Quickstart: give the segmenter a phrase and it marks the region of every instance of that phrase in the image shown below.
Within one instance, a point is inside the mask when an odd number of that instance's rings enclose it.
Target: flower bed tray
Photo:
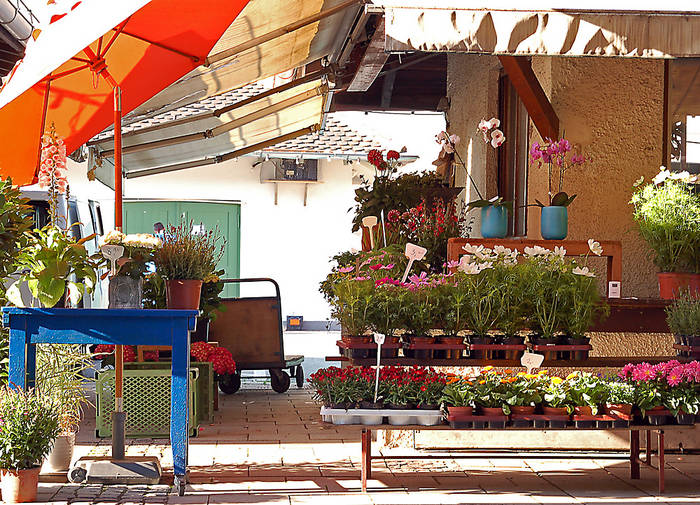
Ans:
[[[531,348],[536,351],[588,351],[592,350],[592,346],[589,344],[572,345],[566,344],[532,344]]]
[[[646,411],[645,415],[650,425],[659,425],[674,424],[670,421],[674,418],[673,417],[670,411],[666,409],[658,409],[660,410]]]
[[[566,415],[525,414],[511,414],[512,425],[515,427],[531,427],[543,429],[546,428],[563,428],[567,426],[570,416]]]
[[[464,344],[456,344],[434,343],[409,343],[404,346],[404,348],[412,350],[466,350],[468,345]]]
[[[384,424],[399,426],[417,425],[424,426],[434,426],[442,423],[443,413],[439,410],[404,409],[333,409],[322,406],[321,415],[323,421],[332,423],[338,425],[344,425],[359,424],[373,426]]]
[[[352,343],[340,340],[339,339],[336,343],[340,349],[372,349],[377,350],[378,346],[375,342],[363,343]],[[382,349],[394,349],[399,348],[403,345],[399,342],[395,343],[388,343],[382,344]]]
[[[521,350],[523,351],[527,349],[526,344],[470,344],[469,346],[470,350]]]
[[[613,422],[621,419],[605,414],[600,414],[598,415],[573,415],[572,418],[576,428],[592,428],[596,427],[600,429],[613,428]]]
[[[476,429],[501,429],[505,428],[510,417],[506,415],[461,415],[459,416],[448,416],[448,422],[453,429],[467,429],[471,428]]]
[[[678,352],[679,356],[695,358],[700,358],[700,346],[695,346],[680,344],[673,344],[673,348]]]

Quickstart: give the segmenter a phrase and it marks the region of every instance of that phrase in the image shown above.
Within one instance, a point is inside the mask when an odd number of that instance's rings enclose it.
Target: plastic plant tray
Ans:
[[[468,348],[466,344],[454,344],[432,343],[410,343],[405,346],[405,348],[413,350],[465,350]]]
[[[532,349],[536,351],[581,351],[592,350],[592,345],[588,344],[575,345],[559,344],[533,344]]]
[[[442,423],[443,414],[440,410],[402,409],[331,409],[323,406],[320,411],[323,421],[339,425],[350,425],[354,424],[369,425],[380,425],[385,424],[402,426],[407,425],[433,426]]]
[[[470,349],[473,350],[524,350],[528,347],[524,344],[470,344]]]
[[[355,344],[347,342],[340,340],[339,339],[336,343],[339,348],[344,349],[377,349],[378,345],[372,342],[368,343],[363,343]],[[399,342],[394,343],[388,343],[382,344],[382,349],[387,349],[400,348],[402,344]]]

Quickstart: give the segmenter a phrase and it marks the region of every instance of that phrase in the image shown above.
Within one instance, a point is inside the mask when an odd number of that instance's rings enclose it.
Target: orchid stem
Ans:
[[[458,152],[455,145],[450,141],[448,136],[447,143],[452,147],[453,151],[459,162],[465,170],[466,174],[478,195],[479,199],[483,200],[484,199],[479,190],[475,182],[471,176],[464,162]]]

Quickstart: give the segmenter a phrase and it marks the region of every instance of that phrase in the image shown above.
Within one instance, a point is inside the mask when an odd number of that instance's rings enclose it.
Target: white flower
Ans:
[[[480,270],[479,265],[471,262],[469,256],[465,255],[460,258],[460,263],[458,267],[458,270],[469,275],[479,274]]]
[[[478,127],[478,129],[484,133],[486,133],[492,127],[490,121],[485,121],[487,120],[483,119],[479,122]]]
[[[484,246],[483,245],[473,246],[468,243],[463,246],[463,250],[469,254],[476,255],[477,251],[479,253],[484,250]]]
[[[683,171],[681,172],[674,172],[669,175],[669,179],[674,180],[680,180],[683,182],[688,182],[690,179],[690,173],[687,171]]]
[[[575,267],[572,271],[572,273],[576,275],[580,275],[588,277],[595,277],[595,275],[593,272],[589,271],[588,267],[583,266],[585,267]]]
[[[636,180],[634,184],[633,183],[633,187],[637,187],[641,185],[644,181],[644,176],[640,176],[640,178]]]
[[[662,166],[659,173],[653,179],[653,184],[658,185],[665,181],[670,175],[670,171],[666,170],[665,167]]]
[[[525,247],[524,250],[525,255],[530,256],[544,256],[548,255],[552,252],[551,251],[543,247],[536,245],[533,247]]]
[[[115,245],[121,245],[125,237],[123,233],[117,230],[111,230],[104,235],[100,240],[100,245],[108,244]]]
[[[599,256],[603,253],[603,249],[599,242],[598,242],[591,238],[592,239],[588,239],[588,245],[591,252],[596,255]]]
[[[482,270],[488,269],[493,267],[493,262],[489,261],[490,262],[486,262],[478,264],[478,266],[479,272],[484,271]]]
[[[500,125],[500,120],[496,118],[491,118],[488,123],[490,128],[498,128]]]
[[[554,252],[554,256],[555,255],[563,259],[566,255],[566,249],[562,246],[555,246]]]
[[[161,239],[150,234],[131,234],[124,236],[122,243],[126,246],[140,248],[153,249],[161,246],[162,244]]]
[[[494,246],[493,251],[496,255],[511,255],[512,252],[511,249],[505,247],[501,245],[498,245]]]
[[[491,138],[491,144],[494,148],[498,147],[504,143],[505,141],[505,137],[502,131],[497,129],[491,133],[492,140]]]

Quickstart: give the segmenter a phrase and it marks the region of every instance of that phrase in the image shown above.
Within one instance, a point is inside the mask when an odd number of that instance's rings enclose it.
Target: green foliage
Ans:
[[[101,256],[91,257],[84,246],[85,242],[92,239],[94,234],[77,241],[65,231],[49,223],[43,228],[27,234],[28,244],[20,253],[17,260],[17,268],[24,271],[17,281],[8,289],[7,294],[9,300],[16,305],[24,306],[19,287],[22,283],[26,282],[32,295],[45,307],[54,307],[65,295],[65,305],[78,303],[84,294],[92,292],[97,281],[97,271],[103,261]]]
[[[430,335],[430,330],[436,327],[436,318],[439,308],[437,300],[433,296],[433,288],[429,286],[426,285],[422,286],[412,286],[407,289],[402,290],[403,303],[400,321],[408,334],[418,337],[425,337]]]
[[[526,313],[526,299],[529,295],[527,287],[519,273],[521,267],[517,264],[507,264],[503,262],[499,262],[494,265],[491,275],[491,282],[499,288],[490,292],[490,296],[494,297],[497,310],[496,322],[493,324],[507,337],[515,337],[527,326]]]
[[[506,393],[506,401],[509,406],[535,406],[543,402],[543,389],[550,381],[549,377],[532,374],[519,374],[508,378],[503,382]]]
[[[87,380],[79,372],[92,366],[92,355],[84,352],[81,345],[69,344],[40,344],[37,348],[36,387],[37,394],[53,397],[60,407],[59,421],[62,433],[77,431],[81,420],[84,407],[90,404],[84,389]]]
[[[655,265],[663,272],[685,272],[700,273],[700,195],[683,182],[666,178],[662,185],[648,184],[635,191],[630,202],[634,208],[633,214],[640,234],[650,247]]]
[[[387,336],[393,336],[397,330],[401,328],[401,316],[405,299],[403,295],[403,288],[389,284],[384,284],[376,289],[372,298],[372,302],[369,307],[368,318],[369,327],[372,331],[383,334]]]
[[[355,215],[353,219],[353,232],[361,229],[363,218],[369,216],[379,216],[382,211],[386,214],[391,210],[396,210],[402,213],[409,209],[417,206],[429,191],[443,187],[440,178],[433,172],[427,173],[410,173],[401,175],[392,180],[389,173],[385,176],[380,175],[376,176],[372,185],[364,177],[362,183],[355,192]]]
[[[194,221],[181,220],[177,226],[167,226],[162,241],[162,247],[155,251],[155,261],[158,273],[167,280],[203,280],[214,272],[225,251],[226,242],[217,229],[198,234],[192,233]]]
[[[363,335],[369,328],[369,317],[373,303],[374,285],[373,281],[369,279],[365,280],[356,280],[348,275],[346,275],[334,285],[335,297],[331,303],[332,307],[332,315],[340,322],[343,329],[347,335],[356,336]]]
[[[33,223],[27,198],[22,198],[19,188],[13,187],[11,178],[0,180],[0,278],[5,279],[16,270],[15,265],[16,260],[22,248],[26,244],[27,238],[25,234],[31,229]],[[4,287],[0,286],[1,293],[4,299]]]
[[[591,407],[593,414],[597,414],[599,405],[605,402],[607,394],[607,386],[605,381],[598,377],[590,373],[581,373],[575,372],[566,379],[567,387],[567,407],[570,413],[573,411],[573,407],[578,406],[587,406]]]
[[[510,406],[508,403],[509,392],[508,391],[507,382],[503,382],[500,375],[491,372],[486,368],[474,380],[474,401],[476,405],[488,408],[501,408],[504,414],[510,414]]]
[[[443,327],[444,334],[448,336],[458,336],[459,333],[467,329],[471,307],[470,293],[468,284],[464,282],[451,283],[447,282],[439,285],[435,287],[436,299],[436,318],[444,322]]]
[[[466,378],[455,377],[455,378],[448,380],[443,391],[443,395],[440,400],[445,406],[462,407],[475,407],[475,389],[472,381]]]
[[[143,309],[163,309],[167,307],[165,282],[162,276],[157,273],[151,273],[144,276],[143,287]]]
[[[200,308],[202,316],[212,321],[216,319],[218,312],[225,310],[221,296],[223,290],[226,285],[220,279],[225,270],[219,270],[214,272],[204,280],[201,291],[200,300]]]
[[[632,384],[613,379],[606,382],[605,402],[612,404],[634,404],[635,400],[635,389]]]
[[[600,305],[601,298],[595,278],[567,273],[568,279],[560,293],[563,299],[562,304],[561,330],[568,336],[574,338],[584,338],[587,331],[598,318],[607,316],[610,308],[606,305]]]
[[[493,272],[490,268],[476,275],[469,275],[457,274],[458,282],[465,284],[465,288],[470,300],[468,308],[468,326],[476,336],[482,337],[487,335],[490,330],[495,328],[499,315],[498,299],[497,292],[499,288],[492,280]]]
[[[558,408],[567,407],[568,399],[567,385],[560,377],[552,377],[549,383],[544,388],[544,405],[554,408]]]
[[[673,305],[666,308],[667,320],[669,328],[674,334],[686,336],[700,336],[700,298],[695,297],[688,292],[683,292],[679,298],[674,301]]]
[[[0,426],[0,468],[13,469],[28,469],[39,465],[50,450],[60,431],[61,406],[55,397],[4,387],[0,392],[0,418],[2,422]]]

